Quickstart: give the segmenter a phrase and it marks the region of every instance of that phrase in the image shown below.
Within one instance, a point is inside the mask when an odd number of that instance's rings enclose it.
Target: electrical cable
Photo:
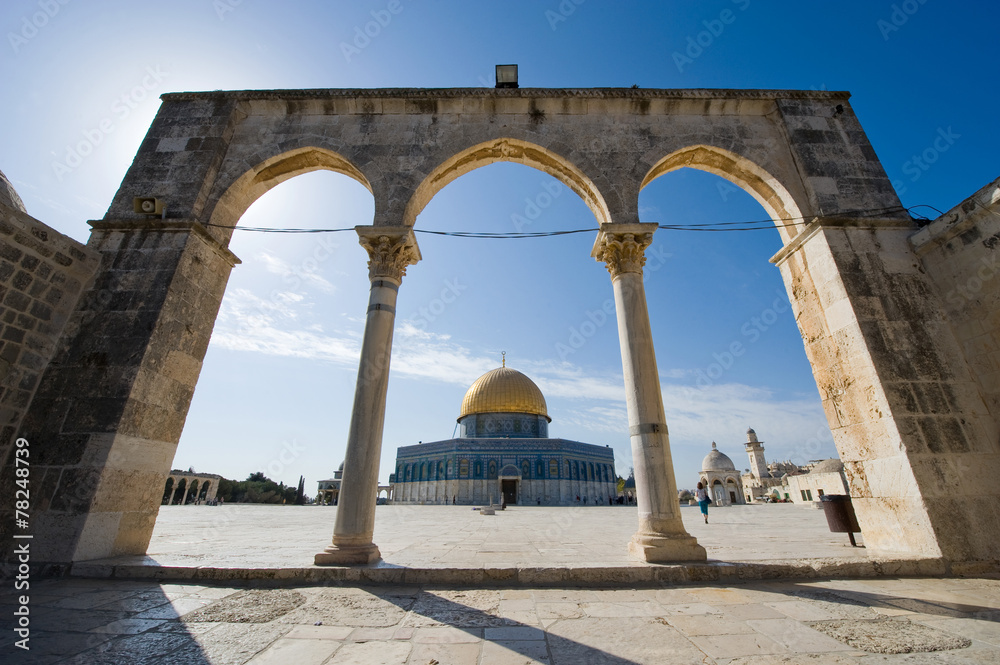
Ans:
[[[772,229],[777,225],[784,226],[802,226],[811,223],[815,216],[804,217],[795,217],[729,222],[720,222],[685,224],[658,224],[659,229],[678,231],[720,232],[749,231]],[[481,239],[527,239],[553,237],[583,233],[597,233],[599,228],[589,228],[555,231],[523,232],[502,232],[444,231],[413,228],[414,233],[462,238]],[[355,227],[324,229],[282,228],[235,226],[208,223],[204,226],[225,228],[250,232],[296,234],[352,232]],[[915,208],[926,207],[942,214],[930,205],[920,204],[906,208],[897,206],[850,211],[837,216],[874,217],[891,213],[908,212],[913,220],[928,219],[922,216],[914,217],[911,211]]]

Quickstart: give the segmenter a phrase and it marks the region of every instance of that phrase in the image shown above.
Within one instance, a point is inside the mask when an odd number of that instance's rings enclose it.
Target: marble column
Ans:
[[[643,282],[643,270],[646,248],[651,242],[657,224],[602,224],[592,254],[598,261],[604,262],[611,276],[613,286],[620,342],[636,484],[636,494],[639,516],[639,528],[629,544],[629,552],[643,560],[653,562],[706,560],[706,551],[686,531],[682,523],[662,399]]]
[[[332,545],[315,555],[315,565],[367,564],[380,559],[380,553],[373,541],[374,522],[383,429],[397,294],[407,266],[414,264],[421,258],[412,230],[408,227],[382,227],[358,226],[357,230],[361,244],[368,252],[371,289],[352,414],[349,431]]]

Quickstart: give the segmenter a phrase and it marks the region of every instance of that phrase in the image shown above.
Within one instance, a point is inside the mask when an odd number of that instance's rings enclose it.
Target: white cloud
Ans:
[[[834,453],[821,406],[815,398],[801,395],[778,399],[770,388],[733,383],[698,387],[668,382],[660,384],[674,457],[692,458],[707,453],[713,439],[740,467],[745,428],[752,425],[767,443],[768,460],[791,458],[798,463]],[[301,306],[301,301],[280,294],[272,301],[263,300],[242,289],[229,295],[211,342],[231,350],[310,359],[356,369],[360,355],[361,322],[346,330],[327,332],[320,325],[303,321],[292,306]],[[593,432],[598,440],[612,433],[627,437],[628,426],[623,379],[620,371],[592,372],[568,362],[523,360],[518,366],[538,384],[547,400],[563,400],[558,425]],[[423,331],[408,322],[399,322],[390,370],[395,376],[466,387],[498,364],[493,356],[472,350],[444,335]],[[662,370],[661,379],[691,379],[690,372]]]
[[[260,252],[254,257],[263,265],[267,272],[281,276],[285,284],[293,284],[311,285],[327,293],[335,292],[335,286],[330,282],[315,272],[307,269],[304,264],[294,268],[282,259],[266,252]]]

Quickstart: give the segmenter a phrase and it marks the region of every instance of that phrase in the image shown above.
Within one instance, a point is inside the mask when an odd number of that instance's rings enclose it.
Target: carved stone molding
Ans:
[[[370,280],[385,279],[400,282],[408,266],[415,264],[420,260],[421,256],[411,229],[405,228],[356,227],[359,237],[359,241],[369,254],[369,276]]]
[[[636,273],[641,275],[646,260],[645,249],[651,244],[653,232],[656,228],[657,224],[630,224],[626,225],[603,225],[596,241],[592,254],[595,259],[604,263],[613,280],[624,273]]]

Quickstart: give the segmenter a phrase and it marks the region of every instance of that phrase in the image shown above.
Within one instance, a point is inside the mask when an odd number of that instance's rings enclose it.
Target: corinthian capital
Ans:
[[[386,227],[360,226],[355,228],[359,235],[359,242],[369,253],[369,276],[371,280],[386,279],[399,282],[406,273],[406,267],[417,263],[421,257],[412,229],[408,227]]]
[[[604,262],[613,280],[624,273],[637,273],[641,276],[646,259],[645,250],[652,241],[652,235],[658,225],[653,224],[603,224],[596,240],[592,254],[595,259]]]

